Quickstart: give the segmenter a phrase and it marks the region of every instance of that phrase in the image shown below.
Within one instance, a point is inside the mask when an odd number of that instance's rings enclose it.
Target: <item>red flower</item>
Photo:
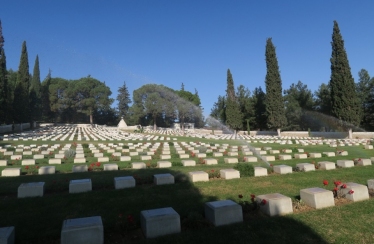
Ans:
[[[326,186],[328,185],[328,181],[327,180],[323,180],[323,185]]]
[[[243,198],[243,195],[241,194],[238,195],[239,198]]]
[[[335,186],[334,191],[338,191],[338,188],[336,187]]]
[[[347,186],[348,185],[344,184],[343,183],[342,188],[346,188]]]
[[[351,190],[347,193],[352,194],[355,192],[352,190]]]
[[[336,187],[342,184],[340,181],[334,181],[334,183]]]
[[[273,164],[270,164],[270,167],[273,167]]]
[[[255,195],[253,194],[249,195],[252,197],[250,198],[255,198]]]
[[[36,166],[37,170],[39,167],[40,166]]]
[[[101,165],[100,161],[99,163],[98,161],[96,164],[97,167],[100,167]]]
[[[267,202],[266,198],[265,200],[264,198],[261,202],[261,205],[265,205]]]
[[[29,168],[29,166],[25,166],[25,169],[28,170]]]
[[[216,170],[212,169],[211,172],[214,172]]]

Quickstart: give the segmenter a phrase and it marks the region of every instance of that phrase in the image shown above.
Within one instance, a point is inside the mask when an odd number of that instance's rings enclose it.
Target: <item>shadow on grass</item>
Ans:
[[[204,203],[217,200],[215,195],[208,196],[201,194],[201,189],[212,182],[190,183],[186,175],[175,170],[154,168],[156,169],[109,171],[45,175],[30,175],[10,178],[0,177],[0,226],[16,226],[16,243],[59,243],[61,229],[63,220],[67,219],[94,216],[101,216],[103,221],[105,236],[105,243],[251,243],[326,243],[323,239],[311,229],[303,224],[288,217],[268,217],[262,215],[239,224],[220,227],[214,227],[204,219]],[[140,229],[140,211],[154,209],[172,206],[181,216],[182,233],[151,239],[145,239]],[[17,188],[21,183],[36,182],[45,182],[45,193],[44,197],[17,199]],[[68,194],[69,180],[91,178],[93,185],[93,192],[74,194]],[[135,176],[137,183],[137,187],[118,190],[114,190],[114,176]],[[153,174],[169,173],[175,176],[176,184],[157,186],[153,184]],[[126,216],[133,216],[135,224],[128,224]]]

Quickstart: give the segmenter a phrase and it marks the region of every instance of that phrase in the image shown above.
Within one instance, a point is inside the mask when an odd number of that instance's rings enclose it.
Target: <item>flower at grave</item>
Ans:
[[[255,200],[255,195],[253,194],[249,195],[251,196],[251,202],[254,202]]]
[[[270,164],[270,167],[273,167],[273,164]]]
[[[343,184],[342,187],[343,188],[345,189],[347,186],[346,184]]]
[[[99,163],[98,161],[96,164],[97,167],[100,167],[101,165],[100,161]]]
[[[352,190],[351,190],[347,193],[352,194],[355,192]]]
[[[341,181],[334,181],[334,185],[337,187],[342,184]]]
[[[29,168],[29,166],[25,166],[25,169],[28,170]]]
[[[264,198],[261,202],[261,205],[265,205],[267,202],[266,198],[265,200]]]
[[[336,187],[333,189],[336,193],[338,190],[338,188]]]
[[[36,169],[39,169],[39,166],[36,166]]]
[[[328,185],[328,181],[327,180],[323,180],[323,185],[326,186]]]
[[[212,169],[211,172],[214,172],[216,170]]]
[[[243,195],[241,194],[238,195],[239,198],[243,198]]]

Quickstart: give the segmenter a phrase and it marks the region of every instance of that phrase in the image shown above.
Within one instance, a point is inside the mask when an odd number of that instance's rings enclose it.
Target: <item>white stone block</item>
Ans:
[[[92,184],[91,179],[82,179],[78,180],[71,180],[69,184],[69,193],[78,193],[92,191]]]
[[[94,153],[94,155],[93,156],[97,158],[102,157],[103,157],[103,153]]]
[[[254,176],[267,176],[268,174],[268,172],[266,168],[260,167],[254,167]]]
[[[177,233],[181,233],[180,216],[173,208],[169,207],[167,208],[162,208],[158,209],[148,210],[141,211],[141,227],[144,234],[146,238],[152,238],[165,235]]]
[[[291,213],[293,213],[293,210],[291,198],[278,193],[274,193],[272,194],[260,195],[256,197],[258,203],[261,211],[270,216],[276,216],[283,215]],[[263,200],[267,201],[266,202],[265,204]]]
[[[15,242],[15,230],[14,226],[10,226],[8,227],[4,227],[0,228],[0,243],[3,244],[14,244]]]
[[[273,169],[275,173],[283,174],[292,173],[292,167],[287,165],[277,165],[273,166]]]
[[[146,168],[146,164],[143,162],[133,162],[135,163],[131,163],[133,169],[144,169]]]
[[[206,219],[211,222],[215,226],[229,225],[230,224],[243,222],[243,212],[242,207],[238,204],[231,200],[220,200],[222,201],[217,201],[209,202],[205,203],[205,208],[204,206]]]
[[[352,160],[337,160],[337,166],[343,168],[347,168],[354,167],[354,161]]]
[[[88,166],[86,165],[75,165],[72,167],[72,171],[73,173],[80,172],[87,172],[88,170]]]
[[[208,165],[214,165],[218,164],[217,159],[208,158],[204,160],[205,164]]]
[[[80,244],[84,243],[97,244],[104,244],[104,230],[101,217],[99,216],[94,216],[93,217],[70,219],[64,220],[63,223],[61,233],[61,244]]]
[[[131,157],[129,156],[121,156],[119,160],[122,162],[127,161],[131,161]]]
[[[49,159],[49,164],[61,164],[61,159],[59,159],[53,158],[55,159]]]
[[[30,183],[25,183],[21,184],[18,188],[18,198],[32,197],[43,196],[44,192],[44,187],[45,183],[43,182],[32,182]]]
[[[322,154],[328,157],[335,157],[335,155],[336,157],[335,152],[323,152]]]
[[[320,161],[322,162],[318,162],[318,167],[319,169],[328,170],[336,169],[336,164],[334,162],[324,161]]]
[[[299,170],[300,171],[306,172],[311,171],[315,171],[315,166],[314,164],[306,163],[298,163],[300,164],[296,164],[296,166]]]
[[[333,206],[335,206],[334,197],[333,192],[325,189],[316,187],[317,188],[309,188],[300,190],[300,196],[301,200],[305,202],[307,205],[317,209]]]
[[[140,156],[140,159],[143,160],[151,160],[152,158],[152,157],[148,155],[147,155]]]
[[[114,180],[115,189],[119,189],[130,188],[135,187],[136,183],[134,177],[130,176],[126,176],[122,177],[115,177]]]
[[[10,158],[12,160],[18,160],[22,159],[23,155],[11,155]]]
[[[109,162],[109,157],[99,157],[98,160],[98,162]]]
[[[347,183],[346,184],[347,188],[343,188],[341,189],[343,194],[345,194],[345,198],[355,202],[357,201],[361,201],[369,199],[369,195],[368,188],[366,185],[359,184],[351,182]],[[350,192],[353,191],[353,193]]]
[[[227,163],[231,164],[234,163],[238,163],[238,158],[224,158],[224,162]]]
[[[278,154],[281,152],[278,150],[269,150],[269,153],[272,154]]]
[[[224,155],[220,152],[214,152],[213,155],[213,157],[221,157]]]
[[[84,158],[74,158],[74,163],[86,163],[86,159]]]
[[[303,153],[298,153],[300,154],[294,154],[295,159],[306,159],[307,158],[307,154]]]
[[[2,176],[20,176],[21,172],[21,168],[6,168],[2,170]]]
[[[355,163],[359,166],[367,166],[372,165],[371,159],[365,159],[359,158],[361,159],[355,159]]]
[[[167,168],[172,167],[172,163],[167,161],[158,161],[157,163],[157,167],[160,168]]]
[[[116,164],[104,164],[104,171],[114,171],[118,170],[118,165]]]
[[[0,160],[0,166],[7,166],[7,160]]]
[[[180,154],[179,157],[179,158],[183,159],[181,158],[189,158],[189,155],[187,154]]]
[[[312,158],[321,158],[322,157],[321,153],[309,153],[309,157]]]
[[[192,172],[189,172],[189,177],[192,182],[207,181],[209,181],[209,177],[208,173],[207,173],[203,171],[196,171]]]
[[[374,179],[370,179],[367,181],[368,187],[369,190],[374,190]]]
[[[238,152],[228,152],[227,155],[230,156],[238,156]]]
[[[196,162],[193,160],[183,160],[181,161],[183,165],[184,166],[196,166]]]
[[[275,156],[272,156],[268,155],[270,156],[265,155],[260,157],[263,159],[261,160],[268,161],[275,161]]]
[[[249,151],[246,151],[244,152],[243,153],[244,156],[249,156],[253,155],[253,152]]]
[[[165,173],[167,174],[155,174],[154,177],[154,184],[156,185],[173,184],[175,183],[174,176],[169,173]]]
[[[160,155],[160,159],[171,159],[171,155]]]
[[[220,177],[227,180],[227,179],[231,179],[240,178],[240,172],[238,170],[232,169],[221,169],[220,172]]]
[[[373,149],[373,145],[366,145],[365,144],[364,149]]]
[[[257,162],[257,157],[253,156],[246,156],[248,157],[244,157],[244,162]]]
[[[290,155],[279,155],[279,159],[282,160],[291,160],[292,158],[292,156]]]
[[[55,154],[54,157],[57,158],[62,159],[66,156],[63,154]]]
[[[35,160],[33,159],[23,159],[21,164],[24,165],[35,165]]]
[[[38,173],[39,175],[50,174],[55,174],[55,166],[43,166],[38,169]]]

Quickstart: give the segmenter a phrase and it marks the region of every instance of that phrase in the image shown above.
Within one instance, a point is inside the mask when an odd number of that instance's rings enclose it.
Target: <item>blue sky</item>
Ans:
[[[252,1],[248,0],[110,0],[105,1],[89,0],[1,0],[0,10],[8,69],[18,70],[22,42],[26,39],[29,57],[30,72],[32,72],[36,55],[39,55],[41,76],[43,80],[51,68],[53,77],[76,79],[89,75],[105,82],[111,89],[113,98],[117,97],[117,91],[125,80],[130,93],[148,83],[162,84],[174,89],[180,89],[181,83],[185,83],[185,89],[194,92],[196,87],[201,99],[205,115],[208,115],[214,103],[219,95],[225,95],[227,69],[230,68],[236,87],[242,84],[251,90],[260,86],[265,90],[264,80],[266,75],[265,54],[266,39],[271,37],[276,49],[284,89],[288,89],[292,83],[296,83],[300,80],[314,92],[322,82],[327,83],[330,78],[331,37],[334,19],[338,21],[351,67],[352,74],[357,82],[359,69],[365,68],[374,77],[373,59],[374,55],[374,1],[322,0],[309,1],[279,0]]]

